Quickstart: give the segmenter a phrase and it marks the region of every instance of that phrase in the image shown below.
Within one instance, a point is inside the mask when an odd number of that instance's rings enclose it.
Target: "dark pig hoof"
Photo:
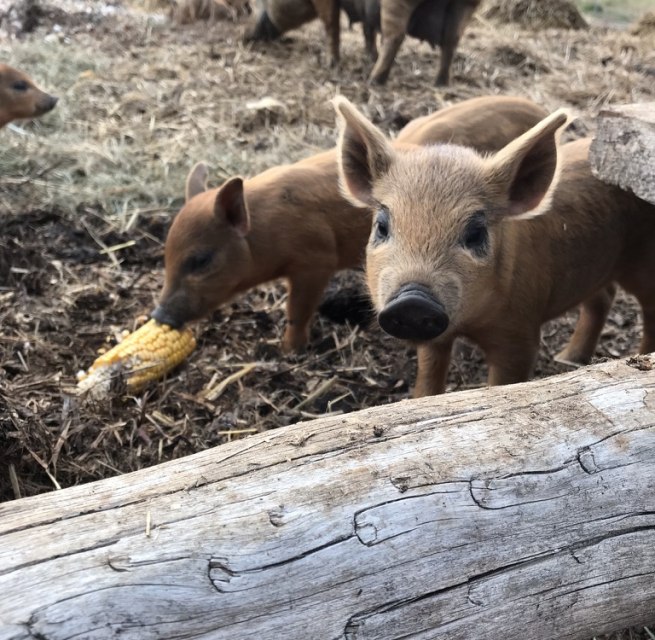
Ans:
[[[415,283],[410,283],[402,286],[379,314],[378,319],[380,325],[385,332],[397,338],[415,341],[426,341],[436,338],[444,332],[448,326],[449,320],[443,306],[425,286]]]
[[[387,73],[383,73],[376,75],[371,75],[369,79],[369,83],[375,85],[385,85],[388,79],[389,72],[385,72]]]

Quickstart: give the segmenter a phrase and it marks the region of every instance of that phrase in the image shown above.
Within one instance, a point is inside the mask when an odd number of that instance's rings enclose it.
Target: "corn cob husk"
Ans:
[[[92,397],[99,399],[117,392],[138,393],[150,383],[158,380],[182,362],[194,350],[196,343],[193,334],[189,329],[177,330],[152,319],[137,330],[129,335],[107,352],[99,356],[86,372],[82,371],[78,373],[78,389],[90,393]]]

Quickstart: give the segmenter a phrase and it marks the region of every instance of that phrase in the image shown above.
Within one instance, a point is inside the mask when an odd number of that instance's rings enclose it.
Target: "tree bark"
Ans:
[[[655,619],[655,355],[613,362],[530,383],[423,398],[270,431],[139,472],[0,505],[0,638],[14,640],[211,638],[215,639],[302,640],[422,638],[503,640],[582,639]]]
[[[655,205],[655,103],[649,103],[610,107],[600,112],[598,120],[598,130],[590,149],[590,161],[593,173],[602,180],[633,192],[637,196]]]

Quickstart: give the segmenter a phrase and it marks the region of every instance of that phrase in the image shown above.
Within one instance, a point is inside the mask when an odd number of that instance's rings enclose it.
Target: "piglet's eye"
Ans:
[[[389,228],[390,222],[389,211],[386,206],[381,206],[376,215],[374,222],[374,240],[377,242],[383,242],[387,240],[389,236]]]
[[[477,256],[481,257],[486,254],[488,246],[488,230],[486,218],[484,212],[478,211],[467,222],[462,239],[462,245]]]
[[[208,268],[211,264],[216,250],[208,250],[191,255],[184,261],[183,268],[186,273],[196,273],[201,272]]]
[[[16,91],[23,92],[27,91],[28,87],[28,85],[26,81],[17,81],[12,84],[12,89]]]

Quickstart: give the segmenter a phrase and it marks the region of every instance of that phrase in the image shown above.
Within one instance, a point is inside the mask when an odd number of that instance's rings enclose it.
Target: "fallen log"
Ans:
[[[446,394],[304,423],[261,434],[139,472],[0,505],[0,638],[14,640],[210,638],[305,639],[433,638],[446,639],[582,639],[655,619],[655,355],[603,364],[532,383]]]
[[[593,174],[604,181],[630,191],[639,197],[655,205],[655,172],[653,168],[655,163],[655,102],[609,107],[601,111],[598,118],[598,130],[590,149],[590,162]]]

